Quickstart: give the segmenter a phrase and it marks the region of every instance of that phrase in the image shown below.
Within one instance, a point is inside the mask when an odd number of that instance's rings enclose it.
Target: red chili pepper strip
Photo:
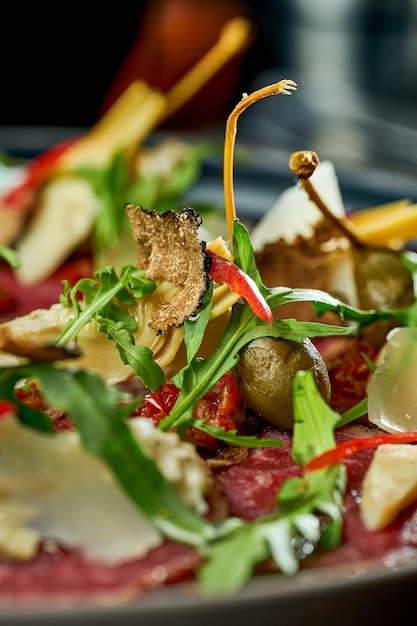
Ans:
[[[232,291],[238,294],[245,299],[255,314],[262,320],[272,323],[273,317],[271,309],[253,279],[232,262],[217,254],[207,249],[206,252],[210,255],[212,263],[209,272],[209,276],[216,282],[223,282],[227,284]]]
[[[417,443],[417,431],[412,432],[390,433],[365,437],[346,441],[330,449],[308,461],[304,466],[304,470],[311,471],[321,469],[329,465],[334,465],[340,463],[342,459],[347,458],[362,450],[372,449],[384,444]]]
[[[60,158],[67,149],[77,141],[79,137],[75,137],[61,142],[33,159],[27,167],[22,181],[6,193],[3,198],[3,204],[8,207],[26,211],[32,203],[34,193],[39,185],[44,182],[47,177],[56,166]]]
[[[15,412],[15,407],[13,403],[5,400],[0,400],[0,418]]]

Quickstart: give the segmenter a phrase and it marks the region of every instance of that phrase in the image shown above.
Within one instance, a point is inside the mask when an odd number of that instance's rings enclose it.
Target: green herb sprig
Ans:
[[[283,573],[292,574],[297,571],[300,557],[294,544],[306,542],[312,550],[318,545],[334,549],[340,540],[342,520],[341,509],[346,481],[344,466],[337,465],[303,475],[287,480],[278,494],[276,511],[251,522],[230,518],[217,524],[211,524],[191,511],[172,487],[165,480],[131,433],[126,422],[132,406],[121,407],[118,392],[90,373],[77,370],[61,370],[45,363],[0,369],[0,396],[14,403],[19,416],[26,425],[47,430],[45,416],[14,399],[14,386],[20,378],[37,378],[50,404],[63,408],[74,420],[84,446],[107,463],[128,495],[167,537],[198,547],[207,558],[197,573],[204,594],[233,593],[249,580],[256,565],[271,558]],[[271,307],[290,302],[311,301],[319,311],[331,310],[356,323],[349,328],[292,320],[275,320],[271,325],[257,318],[247,303],[236,303],[222,338],[213,353],[205,360],[196,356],[208,323],[211,306],[212,287],[207,293],[201,310],[195,319],[186,322],[184,332],[188,362],[173,380],[181,390],[172,412],[159,424],[164,431],[175,427],[181,435],[191,424],[231,444],[250,447],[279,445],[280,442],[240,436],[192,419],[194,405],[237,362],[239,350],[254,338],[270,335],[298,341],[308,337],[349,335],[376,318],[388,316],[390,312],[361,311],[345,304],[323,292],[313,290],[269,289],[262,285],[247,231],[237,220],[234,225],[235,260],[243,270],[252,276]],[[77,337],[82,328],[94,319],[105,334],[118,345],[121,357],[146,379],[146,369],[152,360],[150,351],[143,346],[135,346],[131,333],[136,323],[127,312],[134,300],[152,292],[155,286],[138,268],[127,266],[118,276],[111,266],[96,273],[95,280],[83,280],[72,288],[66,286],[62,302],[74,308],[74,317],[57,342],[64,343]],[[300,468],[310,459],[334,445],[334,430],[343,420],[323,401],[310,371],[297,373],[294,384],[294,409],[295,419],[292,456]],[[159,372],[156,368],[150,377],[153,387],[160,385]],[[326,517],[324,530],[320,523],[321,515]]]
[[[82,444],[90,453],[99,457],[107,464],[122,488],[154,525],[170,539],[196,546],[204,544],[216,534],[212,525],[196,514],[185,504],[177,491],[162,475],[152,460],[133,435],[127,424],[127,419],[132,409],[131,404],[120,404],[125,395],[116,388],[108,385],[97,376],[82,370],[63,370],[48,364],[33,363],[26,365],[0,369],[0,397],[14,404],[18,418],[28,426],[51,433],[51,421],[43,412],[16,401],[13,388],[18,379],[33,378],[37,380],[47,401],[53,406],[61,408],[73,419],[80,436]]]
[[[255,566],[271,557],[279,571],[291,575],[298,571],[300,560],[319,545],[328,549],[336,548],[340,541],[342,526],[342,506],[346,485],[346,471],[343,465],[335,465],[316,472],[308,472],[298,477],[287,479],[277,495],[277,509],[272,513],[250,522],[227,519],[224,528],[219,527],[219,539],[210,543],[205,564],[198,570],[197,576],[203,592],[208,595],[228,595],[236,592],[252,577]],[[301,466],[312,457],[335,445],[334,430],[339,424],[341,418],[324,401],[316,386],[311,370],[297,373],[294,385],[294,405],[295,421],[292,451],[293,460]],[[298,547],[304,545],[308,550],[299,554]],[[320,523],[321,515],[326,519],[326,525]]]

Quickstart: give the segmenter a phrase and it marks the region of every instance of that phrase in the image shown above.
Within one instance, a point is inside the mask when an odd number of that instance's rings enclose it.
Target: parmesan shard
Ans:
[[[294,185],[285,190],[270,209],[253,228],[251,232],[251,239],[258,269],[266,287],[286,286],[292,288],[312,288],[326,291],[354,306],[358,306],[358,296],[355,282],[353,258],[349,241],[330,221],[324,217],[319,209],[300,185]],[[317,166],[310,179],[321,198],[335,216],[344,220],[346,216],[343,200],[334,165],[329,161],[323,161]],[[310,303],[296,303],[277,308],[274,312],[274,316],[296,317],[299,321],[315,319],[315,313]],[[335,317],[327,315],[324,321],[331,322]]]
[[[260,252],[267,244],[273,243],[282,237],[288,244],[292,244],[299,236],[306,238],[312,237],[317,226],[322,219],[322,214],[300,186],[296,185],[289,188],[282,193],[274,204],[251,231],[251,240],[255,252]],[[323,161],[318,166],[311,179],[320,195],[336,216],[341,218],[345,217],[344,205],[334,166],[330,161]]]
[[[11,414],[0,421],[0,555],[19,560],[33,558],[43,539],[82,550],[86,558],[116,563],[128,559],[142,557],[151,549],[161,544],[164,538],[125,493],[105,463],[87,451],[82,445],[77,431],[66,431],[52,435],[39,432],[23,425]],[[167,480],[172,482],[187,503],[201,514],[208,510],[204,496],[208,483],[203,463],[191,445],[181,440],[176,434],[158,431],[148,419],[137,418],[129,421],[132,432],[153,458]]]
[[[361,517],[367,529],[373,531],[381,529],[393,522],[400,512],[417,499],[417,446],[410,444],[388,444],[379,446],[365,476],[362,486],[362,496],[360,506]]]

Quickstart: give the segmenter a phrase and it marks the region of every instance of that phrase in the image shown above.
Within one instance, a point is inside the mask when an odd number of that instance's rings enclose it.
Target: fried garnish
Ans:
[[[125,208],[131,224],[133,236],[136,242],[138,267],[145,269],[148,278],[158,281],[158,294],[155,309],[150,317],[149,326],[159,333],[164,333],[172,326],[181,326],[186,319],[194,315],[200,307],[209,282],[206,265],[205,244],[199,240],[197,231],[202,222],[201,217],[189,208],[184,209],[180,215],[171,210],[160,213],[129,205]],[[162,289],[167,289],[167,297],[160,293]],[[171,292],[174,285],[175,293]]]

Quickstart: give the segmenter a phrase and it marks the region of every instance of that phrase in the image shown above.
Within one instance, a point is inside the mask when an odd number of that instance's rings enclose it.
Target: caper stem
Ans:
[[[299,179],[302,186],[308,195],[311,201],[316,205],[323,215],[329,219],[344,235],[356,248],[362,248],[367,246],[358,233],[354,225],[347,220],[339,218],[329,208],[318,193],[310,178],[319,163],[319,159],[315,152],[309,151],[294,152],[290,157],[289,164],[290,169]]]
[[[322,213],[324,215],[344,234],[355,247],[360,248],[365,246],[365,244],[357,233],[356,228],[348,222],[336,216],[328,207],[317,192],[310,179],[302,180],[302,184],[309,197],[316,205]]]

